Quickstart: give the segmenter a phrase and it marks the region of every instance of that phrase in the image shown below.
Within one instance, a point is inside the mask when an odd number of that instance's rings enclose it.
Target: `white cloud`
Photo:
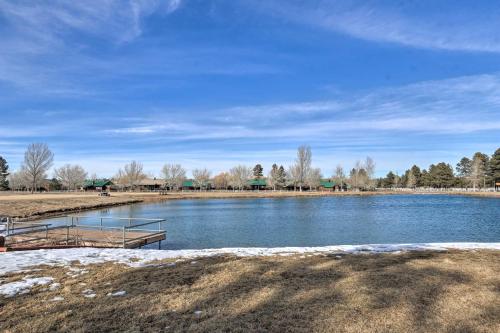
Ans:
[[[389,5],[375,1],[358,2],[352,1],[325,1],[321,0],[301,1],[290,0],[286,1],[270,0],[263,2],[247,2],[250,6],[270,15],[279,16],[298,22],[320,27],[369,41],[396,43],[413,47],[446,50],[463,51],[500,52],[500,41],[498,33],[500,26],[498,19],[500,12],[500,8],[493,2],[489,5],[483,6],[462,6],[450,1],[448,5],[438,2],[425,2],[425,6],[420,2],[389,2]]]

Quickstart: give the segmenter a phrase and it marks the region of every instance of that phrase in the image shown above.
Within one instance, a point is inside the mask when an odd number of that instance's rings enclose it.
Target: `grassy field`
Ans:
[[[0,298],[0,332],[102,332],[106,331],[149,332],[406,332],[500,332],[500,251],[452,251],[447,252],[414,252],[395,254],[327,255],[307,256],[238,258],[234,257],[215,257],[179,262],[172,266],[165,262],[157,266],[134,268],[109,263],[100,265],[86,266],[88,273],[74,277],[68,276],[68,268],[44,268],[40,271],[19,273],[3,277],[4,282],[17,280],[29,274],[54,277],[61,287],[53,292],[38,286],[28,294],[10,298]],[[81,293],[86,289],[93,289],[96,298],[85,298]],[[105,295],[118,291],[126,291],[125,296],[111,297]],[[51,301],[55,297],[64,297],[63,301]]]
[[[162,197],[158,193],[144,192],[112,192],[110,197],[98,197],[96,193],[41,193],[37,194],[4,192],[0,192],[0,216],[4,215],[9,216],[35,219],[36,218],[85,210],[141,202],[183,199],[250,198],[305,197],[330,196],[361,196],[378,195],[407,194],[407,192],[392,192],[388,191],[384,192],[278,192],[267,191],[253,192],[227,192],[186,192],[170,193]],[[485,197],[493,197],[500,198],[500,192],[466,192],[462,193],[458,192],[453,192],[453,194],[461,194]],[[447,194],[447,192],[431,193],[432,194]]]

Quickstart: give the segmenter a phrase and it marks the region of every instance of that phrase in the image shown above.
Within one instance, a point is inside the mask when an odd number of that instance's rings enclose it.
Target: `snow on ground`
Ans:
[[[31,288],[37,285],[46,285],[52,283],[54,279],[51,277],[39,277],[33,278],[35,277],[26,276],[22,280],[8,283],[0,285],[0,295],[4,295],[6,297],[13,297],[19,294],[25,294],[30,292]]]
[[[188,259],[229,254],[243,257],[248,256],[263,256],[300,254],[357,253],[369,253],[434,250],[440,251],[450,249],[472,250],[477,249],[491,249],[500,250],[500,243],[416,243],[412,244],[379,244],[357,245],[347,245],[316,247],[289,247],[267,248],[233,248],[186,250],[147,250],[113,249],[81,248],[26,251],[0,253],[0,276],[9,273],[23,271],[30,267],[39,265],[60,266],[71,266],[74,261],[84,265],[112,262],[125,264],[134,267],[143,267],[148,265],[151,261],[167,259]],[[84,269],[74,267],[70,274],[76,276],[87,273]]]
[[[108,293],[107,296],[115,297],[120,296],[124,296],[126,295],[126,291],[122,290],[120,291],[115,292],[111,293]]]

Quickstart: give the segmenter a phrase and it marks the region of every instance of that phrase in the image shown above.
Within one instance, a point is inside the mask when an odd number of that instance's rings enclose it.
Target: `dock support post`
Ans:
[[[66,229],[66,245],[69,245],[69,228],[71,227],[67,226]]]
[[[123,230],[123,248],[127,247],[126,246],[126,228],[124,225]]]
[[[159,240],[158,245],[158,249],[161,250],[161,240]]]

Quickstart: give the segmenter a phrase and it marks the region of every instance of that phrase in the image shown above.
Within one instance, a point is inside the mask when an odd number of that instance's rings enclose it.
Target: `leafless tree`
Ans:
[[[275,192],[277,185],[279,184],[280,178],[279,180],[280,176],[279,167],[275,164],[273,164],[271,169],[269,172],[268,176],[268,180],[269,186],[271,186]]]
[[[226,172],[221,172],[221,173],[214,177],[214,185],[216,189],[222,189],[227,190],[230,183],[230,174]]]
[[[9,187],[13,190],[17,190],[28,189],[30,186],[30,181],[28,176],[24,171],[22,168],[21,170],[10,174],[8,177],[9,183]]]
[[[70,190],[75,190],[83,185],[87,176],[87,174],[83,168],[78,165],[73,165],[67,164],[59,168],[54,171],[54,177],[59,180],[62,185],[66,188]]]
[[[203,187],[207,187],[209,179],[210,179],[211,173],[208,169],[204,168],[205,169],[193,169],[192,173],[194,180],[195,186],[200,188],[200,192],[201,191]]]
[[[475,191],[484,173],[483,161],[475,156],[472,162],[471,172],[470,177],[470,181],[472,182],[473,186],[473,190]]]
[[[411,169],[408,173],[407,179],[406,182],[406,187],[409,188],[414,189],[416,187],[417,181],[417,180],[412,170]]]
[[[314,189],[317,190],[317,189],[321,184],[322,175],[321,170],[320,168],[311,168],[307,176],[306,182],[310,189]]]
[[[162,171],[165,181],[165,185],[169,187],[170,189],[174,189],[178,190],[182,185],[182,184],[186,178],[186,172],[184,168],[179,164],[167,164],[163,167]]]
[[[372,158],[368,156],[365,161],[364,168],[364,169],[366,172],[366,186],[373,187],[374,187],[374,181],[375,167],[376,165],[373,159]]]
[[[252,174],[252,168],[244,166],[245,165],[238,165],[238,166],[231,168],[229,172],[231,180],[231,184],[233,188],[237,188],[241,190],[248,184],[248,180],[251,178]]]
[[[339,164],[336,166],[334,178],[340,184],[340,188],[342,189],[344,188],[345,176],[345,174],[342,165]]]
[[[46,144],[40,143],[34,143],[29,145],[25,153],[24,157],[24,161],[22,167],[24,174],[29,178],[30,182],[31,192],[33,193],[38,187],[41,183],[46,177],[46,173],[52,165],[53,161],[53,154],[50,150]]]
[[[115,177],[117,181],[120,185],[134,189],[139,185],[141,181],[147,177],[143,171],[143,165],[137,161],[133,161],[123,167],[125,168],[119,170],[117,176]]]
[[[287,173],[288,179],[288,180],[294,187],[294,191],[296,191],[296,189],[300,181],[300,171],[297,164],[292,166],[290,166]]]
[[[302,191],[302,187],[305,185],[311,168],[312,156],[311,148],[308,146],[300,146],[297,151],[297,158],[294,166],[296,179],[294,179],[299,187],[299,191]]]

